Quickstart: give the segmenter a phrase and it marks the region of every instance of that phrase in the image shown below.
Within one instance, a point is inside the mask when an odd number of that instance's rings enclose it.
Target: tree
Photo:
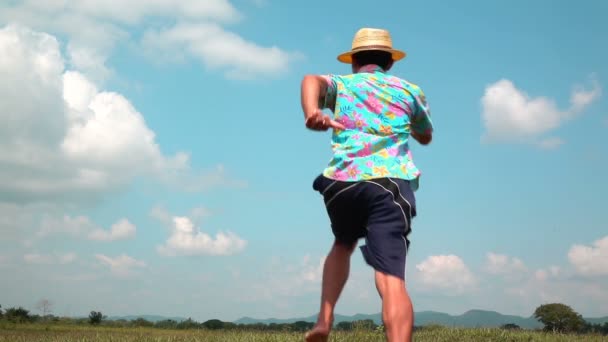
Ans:
[[[519,330],[522,328],[518,325],[513,323],[508,323],[501,326],[501,329],[510,330]]]
[[[219,330],[224,328],[224,322],[220,321],[222,320],[214,319],[210,319],[201,324],[204,328],[212,330]]]
[[[15,308],[14,307],[6,310],[5,315],[8,320],[12,322],[21,323],[31,321],[31,316],[29,315],[29,311],[21,307]]]
[[[131,323],[133,326],[142,327],[150,327],[154,326],[154,323],[147,320],[143,318],[140,317],[136,319],[131,321]]]
[[[534,317],[542,323],[544,324],[544,331],[561,332],[577,332],[584,328],[585,322],[580,314],[576,312],[570,307],[564,304],[559,303],[543,304],[537,308],[534,313]]]
[[[156,327],[164,329],[172,329],[176,328],[177,324],[177,321],[169,319],[165,320],[164,320],[156,322],[155,325]]]
[[[103,318],[103,316],[101,312],[91,311],[89,315],[89,323],[93,325],[95,325],[100,324]]]
[[[41,299],[37,304],[36,308],[38,309],[42,312],[43,318],[52,312],[52,302],[51,302],[47,299]]]
[[[303,321],[297,321],[291,324],[292,328],[292,331],[303,332],[313,328],[314,324],[315,323]]]
[[[200,327],[200,324],[194,320],[193,320],[190,318],[187,319],[177,324],[176,328],[179,329],[196,329]]]
[[[336,330],[343,331],[348,331],[352,330],[352,322],[348,321],[341,321],[343,322],[339,322],[336,326]]]

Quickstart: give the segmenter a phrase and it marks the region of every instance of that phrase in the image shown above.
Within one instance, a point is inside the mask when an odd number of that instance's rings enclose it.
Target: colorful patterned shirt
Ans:
[[[416,85],[399,78],[386,74],[378,65],[368,65],[360,69],[358,73],[343,76],[337,75],[325,75],[328,87],[323,106],[332,110],[334,119],[345,126],[346,130],[334,130],[332,136],[332,145],[333,155],[327,168],[323,171],[323,175],[332,179],[346,181],[357,181],[385,177],[390,177],[409,180],[414,190],[418,190],[418,181],[421,173],[414,163],[409,144],[410,131],[421,133],[431,133],[433,129],[429,108],[422,90]]]

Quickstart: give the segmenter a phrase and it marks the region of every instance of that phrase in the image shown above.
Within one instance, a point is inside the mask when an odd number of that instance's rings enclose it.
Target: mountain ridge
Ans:
[[[415,326],[423,326],[433,324],[455,327],[466,327],[470,328],[481,327],[499,327],[505,324],[514,324],[526,329],[533,329],[542,328],[543,325],[532,316],[526,317],[515,315],[506,315],[495,311],[475,309],[472,309],[458,315],[453,315],[436,311],[422,311],[414,313]],[[293,323],[297,321],[316,322],[316,315],[310,316],[280,319],[274,318],[258,319],[250,317],[242,317],[232,322],[236,324],[254,324],[258,323],[267,324],[272,324]],[[350,321],[370,319],[377,324],[381,324],[381,313],[371,314],[359,314],[345,315],[336,314],[334,321],[335,324],[345,321]],[[588,323],[601,324],[608,322],[608,316],[603,317],[589,318],[584,318]]]

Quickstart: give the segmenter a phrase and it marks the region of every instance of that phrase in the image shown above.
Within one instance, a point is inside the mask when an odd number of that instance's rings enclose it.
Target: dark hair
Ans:
[[[358,52],[352,55],[353,63],[359,66],[362,66],[370,64],[374,64],[379,66],[386,71],[392,61],[392,53],[380,50],[367,50],[365,51]]]

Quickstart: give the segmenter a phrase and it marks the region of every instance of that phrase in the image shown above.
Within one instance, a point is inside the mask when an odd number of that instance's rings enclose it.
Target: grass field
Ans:
[[[169,330],[149,328],[118,328],[75,326],[47,326],[39,324],[33,325],[4,325],[0,327],[0,342],[130,342],[212,342],[257,342],[274,341],[278,342],[303,341],[303,334],[286,332],[220,331],[192,330]],[[470,329],[434,328],[420,330],[415,334],[414,341],[528,341],[608,341],[608,336],[586,335],[582,336],[570,335],[556,335],[537,332],[519,331],[508,331],[496,329]],[[382,332],[356,332],[333,332],[330,341],[379,341],[385,341]]]

